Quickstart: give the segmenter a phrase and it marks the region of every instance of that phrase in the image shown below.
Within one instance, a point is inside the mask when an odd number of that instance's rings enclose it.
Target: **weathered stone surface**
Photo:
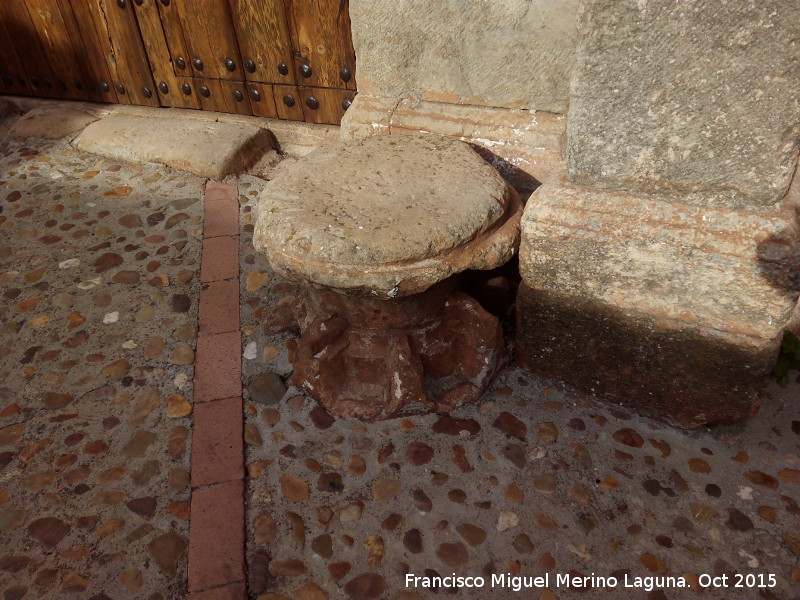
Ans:
[[[437,136],[416,134],[403,136],[379,136],[335,144],[318,149],[284,171],[266,187],[261,197],[253,241],[255,248],[266,255],[274,269],[290,281],[312,283],[353,292],[360,291],[386,298],[418,293],[450,275],[469,268],[486,269],[502,264],[514,254],[518,235],[519,198],[494,169],[466,144]]]
[[[358,60],[356,76],[359,92],[378,96],[401,97],[412,96],[435,102],[525,108],[563,113],[567,110],[570,75],[575,55],[578,0],[555,2],[542,0],[489,3],[449,1],[404,0],[384,3],[367,0],[352,0],[350,7],[353,43]]]
[[[68,524],[57,518],[53,517],[44,517],[33,521],[28,527],[28,534],[35,539],[49,547],[54,547],[70,532],[71,528]]]
[[[401,102],[398,98],[375,96],[359,93],[352,102],[351,106],[342,118],[340,136],[342,140],[348,140],[390,133],[393,113]]]
[[[267,130],[253,125],[238,123],[213,123],[184,119],[173,119],[166,115],[158,119],[127,115],[113,115],[92,123],[72,142],[80,149],[123,160],[157,162],[202,176],[221,179],[230,174],[243,173],[266,152],[272,149],[273,139]]]
[[[43,396],[42,400],[46,408],[53,410],[62,408],[71,402],[73,398],[70,394],[60,393],[61,392],[47,391]]]
[[[570,101],[568,166],[571,182],[653,193],[676,192],[689,194],[687,201],[733,207],[769,208],[786,192],[795,165],[800,139],[800,82],[797,77],[800,49],[795,42],[800,34],[800,4],[773,0],[757,3],[710,3],[689,7],[681,3],[623,1],[587,3],[580,15],[578,56]],[[696,199],[690,195],[712,192]]]
[[[284,155],[294,158],[303,156],[315,148],[336,141],[339,135],[339,127],[333,125],[309,123],[236,114],[220,113],[209,111],[188,110],[182,111],[170,111],[170,118],[214,125],[217,122],[252,125],[259,128],[267,127]],[[110,110],[116,115],[128,115],[146,118],[164,118],[164,111],[159,108],[122,104],[113,106]],[[247,171],[255,173],[252,169],[258,168],[256,163]]]
[[[167,574],[175,574],[177,570],[178,564],[185,554],[187,545],[185,539],[173,531],[168,532],[155,537],[148,543],[148,551],[162,571]]]
[[[380,501],[385,501],[394,498],[402,489],[402,484],[396,480],[381,478],[374,482],[371,488],[373,499]]]
[[[45,105],[32,109],[17,120],[10,129],[9,136],[20,138],[27,138],[31,137],[47,139],[57,139],[79,131],[98,119],[96,111],[60,103]]]
[[[22,110],[17,103],[8,98],[0,98],[0,119],[6,119],[10,117],[17,117],[23,114]]]
[[[289,475],[283,475],[280,480],[280,486],[284,496],[289,502],[299,502],[307,499],[309,495],[309,491],[307,482]]]
[[[524,218],[520,267],[524,282],[518,300],[518,359],[528,368],[652,411],[683,426],[732,421],[753,415],[760,403],[759,394],[777,354],[782,332],[796,306],[800,252],[795,229],[785,214],[703,208],[648,196],[613,192],[560,183],[545,185],[534,194]]]
[[[248,385],[248,392],[252,401],[262,404],[275,404],[279,402],[286,392],[286,387],[280,376],[273,372],[267,372],[259,375],[252,380]]]
[[[359,93],[342,119],[342,139],[347,140],[381,134],[399,134],[418,131],[435,133],[472,144],[499,171],[502,176],[520,192],[530,192],[541,183],[560,177],[566,170],[563,154],[566,143],[566,117],[562,115],[532,112],[527,110],[427,102],[412,98],[404,99],[398,103],[396,98],[377,97]]]
[[[374,573],[364,573],[355,577],[345,584],[343,588],[347,595],[355,600],[374,600],[380,597],[387,587],[388,587],[384,578],[378,574]]]

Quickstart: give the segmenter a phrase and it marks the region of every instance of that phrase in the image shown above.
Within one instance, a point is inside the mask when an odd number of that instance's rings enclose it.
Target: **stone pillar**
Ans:
[[[778,0],[724,3],[711,0],[668,2],[622,0],[613,2],[584,2],[579,13],[577,59],[573,74],[568,120],[567,177],[544,184],[529,200],[523,220],[520,259],[523,282],[518,299],[518,361],[529,369],[656,414],[682,426],[731,421],[752,416],[798,298],[800,262],[797,238],[798,191],[788,192],[797,167],[800,117],[800,4]]]
[[[394,0],[387,2],[350,0],[353,42],[357,58],[356,76],[359,93],[342,122],[342,139],[382,134],[421,131],[436,133],[472,143],[483,149],[485,157],[521,192],[530,192],[542,182],[562,174],[570,75],[575,59],[577,11],[578,0],[505,0],[501,3],[478,0]]]

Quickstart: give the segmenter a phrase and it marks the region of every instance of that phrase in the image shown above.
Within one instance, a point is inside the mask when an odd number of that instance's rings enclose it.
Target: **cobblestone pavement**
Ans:
[[[549,576],[547,587],[520,591],[520,598],[793,598],[800,581],[800,382],[783,390],[772,384],[760,416],[743,424],[684,432],[623,412],[509,366],[481,401],[449,416],[415,415],[376,424],[334,419],[285,381],[291,370],[286,350],[297,289],[272,274],[251,248],[253,208],[265,181],[246,175],[238,178],[241,208],[241,309],[247,477],[247,550],[250,597],[263,600],[345,598],[428,598],[436,591],[404,586],[405,574],[485,576],[487,588],[437,591],[465,598],[518,597],[511,588],[490,588],[491,574]],[[74,151],[63,142],[0,142],[0,591],[3,599],[64,598],[173,600],[185,595],[190,483],[191,403],[202,223],[202,179],[155,165],[122,165]],[[775,587],[698,591],[701,573],[718,577],[737,574],[776,577]],[[557,582],[556,575],[616,576],[620,586],[580,593]],[[624,577],[685,577],[689,589],[623,589]]]
[[[303,394],[283,383],[291,371],[284,342],[292,335],[287,309],[295,302],[296,290],[273,274],[255,254],[250,241],[254,200],[261,183],[240,180],[243,222],[241,312],[244,346],[245,434],[248,477],[247,538],[250,596],[261,600],[347,598],[415,599],[431,597],[433,590],[405,587],[405,574],[483,576],[488,581],[483,589],[444,590],[463,598],[779,598],[795,598],[800,581],[800,382],[783,389],[773,384],[759,416],[743,424],[684,432],[603,404],[513,368],[506,368],[480,403],[461,408],[451,416],[421,415],[372,424],[334,419]],[[731,587],[736,573],[757,575],[748,582],[769,584],[769,574],[775,575],[775,587],[715,589],[700,595],[700,575],[727,576]],[[511,588],[490,588],[491,574],[549,576],[547,588],[523,589],[517,596]],[[558,584],[557,575],[617,577],[618,587],[579,590]],[[624,588],[626,575],[632,585],[635,577],[685,577],[687,589],[642,589]]]
[[[200,243],[202,232],[202,179],[155,165],[121,165],[71,149],[65,142],[5,141],[0,146],[0,313],[0,591],[4,600],[28,598],[159,599],[181,598],[185,590],[189,503],[189,441]]]

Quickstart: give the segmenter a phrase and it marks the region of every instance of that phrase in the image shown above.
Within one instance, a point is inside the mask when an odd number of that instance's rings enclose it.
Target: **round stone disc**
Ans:
[[[515,193],[489,164],[465,143],[430,134],[374,136],[325,146],[307,155],[271,181],[260,196],[254,243],[278,272],[295,281],[308,281],[344,290],[367,291],[387,296],[413,294],[464,268],[492,268],[512,255],[518,238],[504,235],[505,244],[483,239],[509,217],[509,211],[519,203]],[[491,258],[483,251],[491,245]]]

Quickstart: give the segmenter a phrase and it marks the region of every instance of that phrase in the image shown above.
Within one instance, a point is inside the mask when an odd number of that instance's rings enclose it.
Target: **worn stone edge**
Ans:
[[[363,294],[386,299],[420,293],[442,280],[467,269],[484,270],[494,268],[507,262],[518,251],[520,235],[520,223],[523,207],[520,197],[513,188],[509,188],[509,202],[503,215],[478,236],[464,244],[433,257],[412,262],[407,261],[377,265],[334,263],[328,261],[314,260],[283,251],[275,245],[268,245],[262,241],[266,236],[259,234],[259,227],[269,227],[265,222],[258,220],[253,240],[256,250],[266,256],[275,271],[289,281],[314,284],[335,289],[344,293]],[[501,249],[501,240],[512,240],[504,253]],[[343,284],[342,277],[351,280],[360,280],[358,284]]]
[[[413,131],[439,134],[472,144],[481,150],[481,154],[499,170],[520,192],[531,191],[543,182],[563,176],[566,172],[565,157],[567,119],[565,115],[537,111],[423,101],[413,98],[382,97],[358,94],[341,121],[341,139],[347,140],[374,135],[403,133]]]
[[[340,136],[340,126],[311,123],[273,118],[172,107],[154,107],[133,105],[97,103],[84,101],[73,101],[9,95],[0,95],[0,99],[12,104],[23,114],[39,107],[53,107],[62,106],[83,111],[96,116],[100,119],[113,115],[128,116],[139,116],[147,118],[170,118],[211,122],[233,123],[251,125],[268,130],[273,138],[275,149],[285,156],[300,157],[319,146],[338,141]],[[81,132],[76,132],[72,137],[76,137]]]

